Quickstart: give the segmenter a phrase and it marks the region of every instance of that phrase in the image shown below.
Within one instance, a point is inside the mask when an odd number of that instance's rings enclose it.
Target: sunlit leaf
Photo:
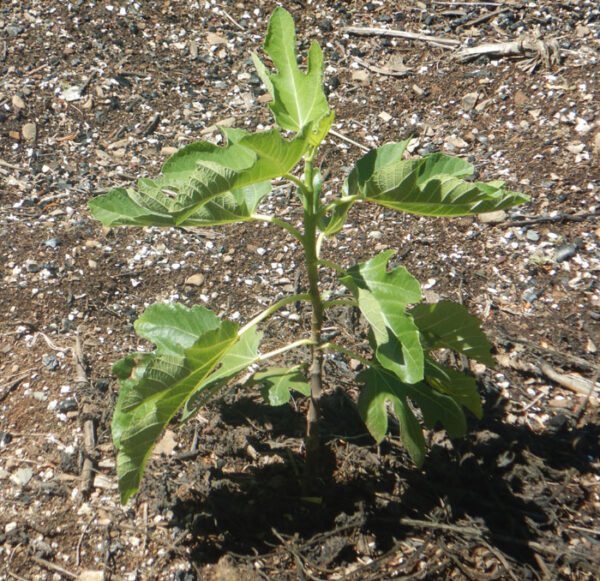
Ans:
[[[277,69],[277,74],[271,74],[254,53],[253,58],[259,76],[274,99],[269,105],[279,126],[283,129],[299,132],[311,122],[320,120],[329,110],[322,83],[323,67],[323,58],[321,49],[316,41],[312,43],[308,52],[306,73],[300,71],[297,64],[296,39],[293,19],[285,9],[278,7],[272,13],[264,45],[265,52],[269,55]]]
[[[391,250],[379,254],[370,260],[350,268],[339,280],[351,291],[357,300],[360,309],[371,327],[377,347],[376,352],[377,358],[384,367],[395,372],[403,381],[414,383],[423,379],[423,351],[419,338],[419,331],[412,318],[406,311],[407,304],[421,301],[420,285],[404,267],[396,267],[390,271],[386,269],[388,260],[394,254]]]
[[[217,319],[218,324],[200,307],[187,310],[191,321],[190,325],[185,325],[181,319],[186,307],[177,307],[170,311],[156,304],[146,312],[141,328],[144,333],[158,342],[156,352],[141,356],[137,354],[120,361],[115,370],[120,376],[121,390],[113,422],[115,444],[118,448],[117,470],[121,499],[123,503],[137,490],[147,460],[153,446],[168,423],[195,390],[210,374],[237,342],[237,325],[229,321],[222,322]],[[174,315],[174,324],[164,325],[169,312]],[[191,330],[198,324],[196,334]],[[181,340],[176,340],[179,332]]]
[[[401,159],[407,143],[389,144],[368,153],[359,160],[351,173],[345,186],[349,195],[358,195],[366,199],[394,209],[411,213],[432,216],[457,216],[482,213],[508,208],[529,200],[527,195],[506,190],[502,182],[478,183],[462,180],[473,173],[473,167],[462,159],[438,153],[415,159]]]
[[[256,361],[258,354],[258,347],[263,334],[252,327],[243,333],[237,342],[224,356],[219,367],[194,389],[185,405],[182,413],[181,422],[185,422],[189,419],[211,398],[235,376],[246,369]]]

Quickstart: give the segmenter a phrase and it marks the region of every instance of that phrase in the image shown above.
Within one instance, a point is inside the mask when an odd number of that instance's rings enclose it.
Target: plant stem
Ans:
[[[270,306],[257,315],[237,331],[239,337],[249,329],[262,321],[281,308],[288,304],[302,300],[310,301],[312,298],[310,294],[306,293],[301,293],[284,298]]]
[[[286,221],[281,219],[274,216],[265,215],[259,214],[253,214],[252,217],[253,219],[264,222],[277,225],[284,229],[289,233],[295,238],[300,241],[302,241],[302,233]]]
[[[342,298],[338,299],[334,299],[328,300],[324,302],[324,310],[333,306],[345,306],[358,307],[357,301],[352,299],[345,299]]]
[[[301,339],[277,349],[264,354],[257,357],[252,363],[259,363],[264,361],[275,356],[279,355],[288,351],[304,345],[311,345],[311,339]]]
[[[336,263],[332,261],[324,259],[319,259],[319,264],[323,266],[326,266],[334,270],[340,274],[345,274],[346,270]]]
[[[313,149],[305,159],[304,185],[303,192],[306,198],[304,206],[304,220],[305,228],[302,246],[304,250],[309,286],[309,293],[312,305],[311,324],[311,333],[312,357],[309,369],[309,383],[311,392],[309,408],[307,415],[306,443],[306,484],[313,481],[318,472],[320,443],[319,432],[319,403],[322,392],[322,376],[323,352],[320,347],[324,308],[319,289],[319,280],[317,248],[317,214],[319,200],[315,199],[316,195],[313,186],[313,160],[315,151]]]

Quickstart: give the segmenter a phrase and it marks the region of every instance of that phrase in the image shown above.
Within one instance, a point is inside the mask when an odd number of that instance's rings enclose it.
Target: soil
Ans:
[[[593,1],[429,2],[286,2],[297,23],[301,54],[315,38],[323,45],[329,101],[336,114],[336,135],[331,135],[318,162],[327,180],[324,192],[337,192],[348,169],[368,148],[413,136],[412,155],[440,150],[472,160],[482,180],[500,179],[531,196],[531,202],[499,216],[445,220],[405,216],[374,206],[359,206],[351,211],[348,227],[324,246],[324,254],[347,266],[388,248],[422,283],[427,296],[459,300],[484,320],[498,364],[495,370],[472,366],[484,400],[484,419],[469,418],[469,435],[453,442],[441,431],[428,432],[429,453],[422,470],[412,465],[395,432],[376,447],[354,411],[359,387],[352,381],[353,360],[327,356],[322,435],[328,466],[309,497],[301,489],[305,400],[272,409],[253,390],[233,383],[182,429],[169,429],[147,468],[140,492],[124,507],[119,504],[110,422],[119,387],[109,371],[113,362],[143,345],[131,324],[152,301],[204,304],[219,314],[244,322],[270,302],[304,287],[301,255],[285,234],[272,227],[247,223],[213,230],[104,229],[89,215],[87,201],[115,186],[132,186],[138,177],[158,175],[161,163],[177,148],[196,139],[219,140],[216,123],[258,130],[273,123],[248,55],[260,49],[274,2],[115,1],[111,2],[24,0],[0,5],[0,481],[0,579],[582,579],[600,578],[598,372],[600,340],[600,267],[598,211],[600,203],[600,8]],[[438,38],[455,39],[463,48],[535,37],[542,52],[508,56],[486,53],[464,61]],[[294,307],[265,325],[266,350],[308,333],[308,311]],[[363,327],[341,311],[331,315],[327,329],[361,348]],[[301,209],[287,187],[280,183],[262,210],[299,218]],[[348,33],[344,26],[387,28],[435,36],[439,42]],[[336,288],[336,281],[324,273],[323,288]]]

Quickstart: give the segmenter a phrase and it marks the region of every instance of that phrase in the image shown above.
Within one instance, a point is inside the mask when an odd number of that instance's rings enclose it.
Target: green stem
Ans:
[[[332,261],[324,259],[319,259],[318,263],[320,265],[328,267],[336,271],[341,274],[345,274],[346,270],[336,263]]]
[[[274,216],[271,216],[259,214],[253,214],[252,218],[262,222],[271,223],[279,226],[287,231],[295,238],[299,241],[302,241],[302,233],[286,221],[281,219]]]
[[[311,339],[302,339],[289,344],[282,347],[261,355],[254,360],[254,363],[259,363],[293,349],[305,345],[311,345]]]
[[[335,209],[335,207],[344,203],[350,202],[354,202],[359,200],[363,197],[359,194],[355,195],[349,196],[344,196],[337,199],[333,202],[322,208],[321,213],[324,214]]]
[[[249,329],[262,321],[281,308],[291,303],[302,300],[311,301],[312,299],[311,295],[307,293],[301,293],[286,297],[275,303],[257,315],[245,325],[238,330],[238,337],[243,334]]]
[[[319,200],[317,200],[313,186],[313,160],[316,149],[312,148],[305,159],[304,184],[303,192],[306,199],[304,206],[304,222],[305,226],[303,243],[309,288],[312,306],[311,323],[311,343],[312,347],[311,362],[308,373],[311,392],[309,408],[307,415],[306,444],[306,474],[307,484],[314,479],[318,472],[320,442],[319,433],[319,404],[322,392],[322,378],[323,352],[320,348],[324,311],[323,303],[319,288],[319,263],[317,253],[317,227],[318,217],[317,212]]]
[[[350,299],[334,299],[323,302],[324,310],[333,306],[348,306],[357,307],[358,303],[354,300]]]
[[[292,174],[288,173],[284,177],[295,184],[298,189],[305,195],[307,194],[307,191],[305,187],[305,183],[301,180]],[[311,187],[312,189],[312,185],[311,183]]]

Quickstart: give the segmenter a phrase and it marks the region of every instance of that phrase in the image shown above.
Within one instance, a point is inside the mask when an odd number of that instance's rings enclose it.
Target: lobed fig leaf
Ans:
[[[193,390],[183,408],[181,419],[181,423],[188,421],[197,411],[234,377],[254,363],[258,357],[258,347],[263,335],[255,327],[251,327],[239,336],[238,342],[223,356],[219,367]]]
[[[361,372],[357,378],[366,384],[359,397],[359,411],[369,430],[376,441],[383,439],[388,427],[386,402],[390,400],[400,421],[401,436],[403,443],[416,464],[420,466],[423,462],[425,446],[422,431],[408,404],[408,399],[419,407],[423,415],[423,420],[426,426],[431,429],[440,424],[445,428],[451,438],[463,437],[466,432],[466,420],[460,404],[451,396],[434,389],[426,382],[411,384],[403,382],[394,374],[382,368],[372,367]]]
[[[273,98],[269,106],[279,127],[297,133],[312,122],[319,121],[329,113],[329,108],[323,89],[322,79],[323,75],[323,57],[321,49],[317,42],[312,43],[308,52],[306,74],[300,71],[297,64],[296,39],[294,23],[292,17],[284,8],[276,7],[272,14],[263,48],[272,60],[278,72],[272,75],[256,54],[251,55],[260,78]]]
[[[429,350],[444,348],[449,348],[481,362],[492,368],[496,365],[490,353],[492,346],[485,335],[481,330],[481,321],[476,317],[470,314],[464,306],[448,301],[443,301],[433,304],[418,304],[409,311],[420,331],[423,345]]]
[[[116,371],[120,374],[120,393],[113,420],[113,439],[118,449],[117,466],[119,488],[123,504],[137,491],[147,460],[156,441],[173,416],[204,381],[236,343],[238,339],[236,323],[212,319],[201,306],[186,310],[197,326],[195,333],[190,333],[190,327],[181,328],[181,341],[177,341],[177,334],[181,326],[181,321],[171,326],[169,314],[181,315],[187,308],[179,305],[172,309],[164,309],[162,305],[154,305],[145,312],[142,327],[147,334],[158,341],[157,349],[154,353],[140,357],[138,361],[130,356],[118,364]],[[123,377],[129,371],[129,377]]]
[[[388,250],[367,261],[351,268],[339,279],[352,293],[358,301],[358,306],[370,325],[376,345],[376,357],[383,367],[395,373],[405,382],[414,383],[423,379],[424,356],[419,336],[419,331],[412,318],[406,311],[407,304],[421,301],[420,284],[404,267],[396,267],[390,271],[386,270],[387,263],[394,251]]]
[[[273,406],[278,406],[286,404],[291,398],[290,390],[294,390],[303,395],[310,396],[310,388],[301,370],[294,368],[287,368],[271,367],[264,371],[254,374],[253,379],[253,383],[262,385],[261,390],[261,394],[266,402]]]
[[[473,174],[473,167],[463,160],[438,153],[415,159],[401,159],[406,147],[406,142],[395,144],[389,144],[370,152],[358,161],[351,173],[345,186],[348,194],[398,210],[410,213],[431,216],[458,216],[482,213],[505,209],[529,200],[527,195],[506,190],[502,182],[481,183],[477,182],[466,182],[463,178]]]

